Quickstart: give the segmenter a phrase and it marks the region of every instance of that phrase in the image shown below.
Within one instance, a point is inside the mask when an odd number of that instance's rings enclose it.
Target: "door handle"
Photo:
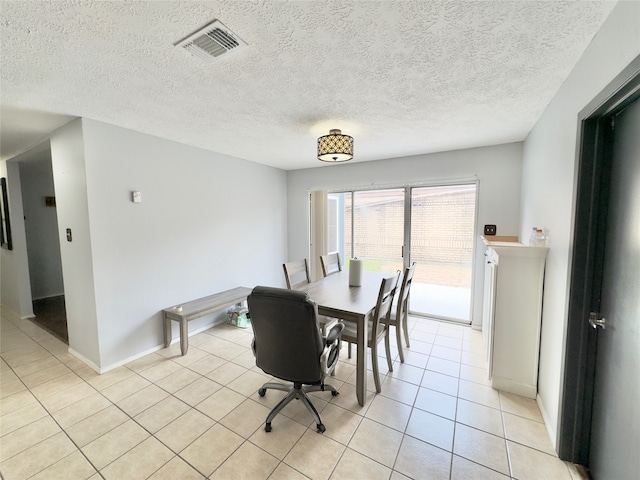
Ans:
[[[606,327],[606,320],[604,317],[600,317],[599,313],[591,312],[589,316],[589,324],[590,324],[592,328],[596,329],[599,327],[604,330]]]

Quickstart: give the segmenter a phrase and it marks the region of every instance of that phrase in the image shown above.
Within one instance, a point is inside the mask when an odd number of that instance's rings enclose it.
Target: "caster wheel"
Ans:
[[[267,423],[265,426],[265,431],[267,432],[271,432],[272,428],[270,423]]]
[[[259,394],[259,396],[264,397],[266,393],[266,389],[264,388],[260,388],[258,392]]]
[[[339,393],[338,391],[332,391],[331,394],[332,392],[332,396],[334,396],[334,397],[340,394]]]
[[[326,426],[325,428],[324,424],[320,423],[321,424],[317,424],[317,431],[320,433],[324,433],[326,430]]]

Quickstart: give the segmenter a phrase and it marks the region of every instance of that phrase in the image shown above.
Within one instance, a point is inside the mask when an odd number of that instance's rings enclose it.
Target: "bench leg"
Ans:
[[[181,352],[183,356],[187,354],[188,348],[188,322],[184,317],[180,322],[180,340]]]
[[[171,319],[170,319],[165,315],[163,316],[164,334],[164,345],[166,349],[170,346],[172,338],[171,325]]]

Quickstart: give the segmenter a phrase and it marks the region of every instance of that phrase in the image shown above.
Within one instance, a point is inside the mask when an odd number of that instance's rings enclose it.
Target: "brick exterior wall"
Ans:
[[[424,190],[424,195],[414,196],[412,208],[412,233],[411,259],[419,262],[472,265],[475,212],[475,189],[444,191],[434,188]],[[370,192],[373,198],[376,193],[380,193],[379,201],[369,197],[370,202],[361,207],[356,207],[355,218],[355,252],[361,258],[397,259],[401,257],[401,247],[403,243],[404,205],[404,198],[386,198],[383,192]],[[345,210],[345,226],[350,226],[353,210],[349,203]],[[346,251],[351,253],[351,238],[347,234],[346,243]]]

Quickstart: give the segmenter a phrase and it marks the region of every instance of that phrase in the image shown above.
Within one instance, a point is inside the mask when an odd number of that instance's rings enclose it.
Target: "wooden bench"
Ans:
[[[232,289],[218,293],[169,308],[163,309],[164,342],[165,348],[169,347],[172,340],[171,321],[177,321],[180,325],[180,342],[181,352],[183,356],[187,353],[188,347],[188,321],[196,319],[215,312],[229,306],[244,302],[253,289],[245,287],[237,287]]]

